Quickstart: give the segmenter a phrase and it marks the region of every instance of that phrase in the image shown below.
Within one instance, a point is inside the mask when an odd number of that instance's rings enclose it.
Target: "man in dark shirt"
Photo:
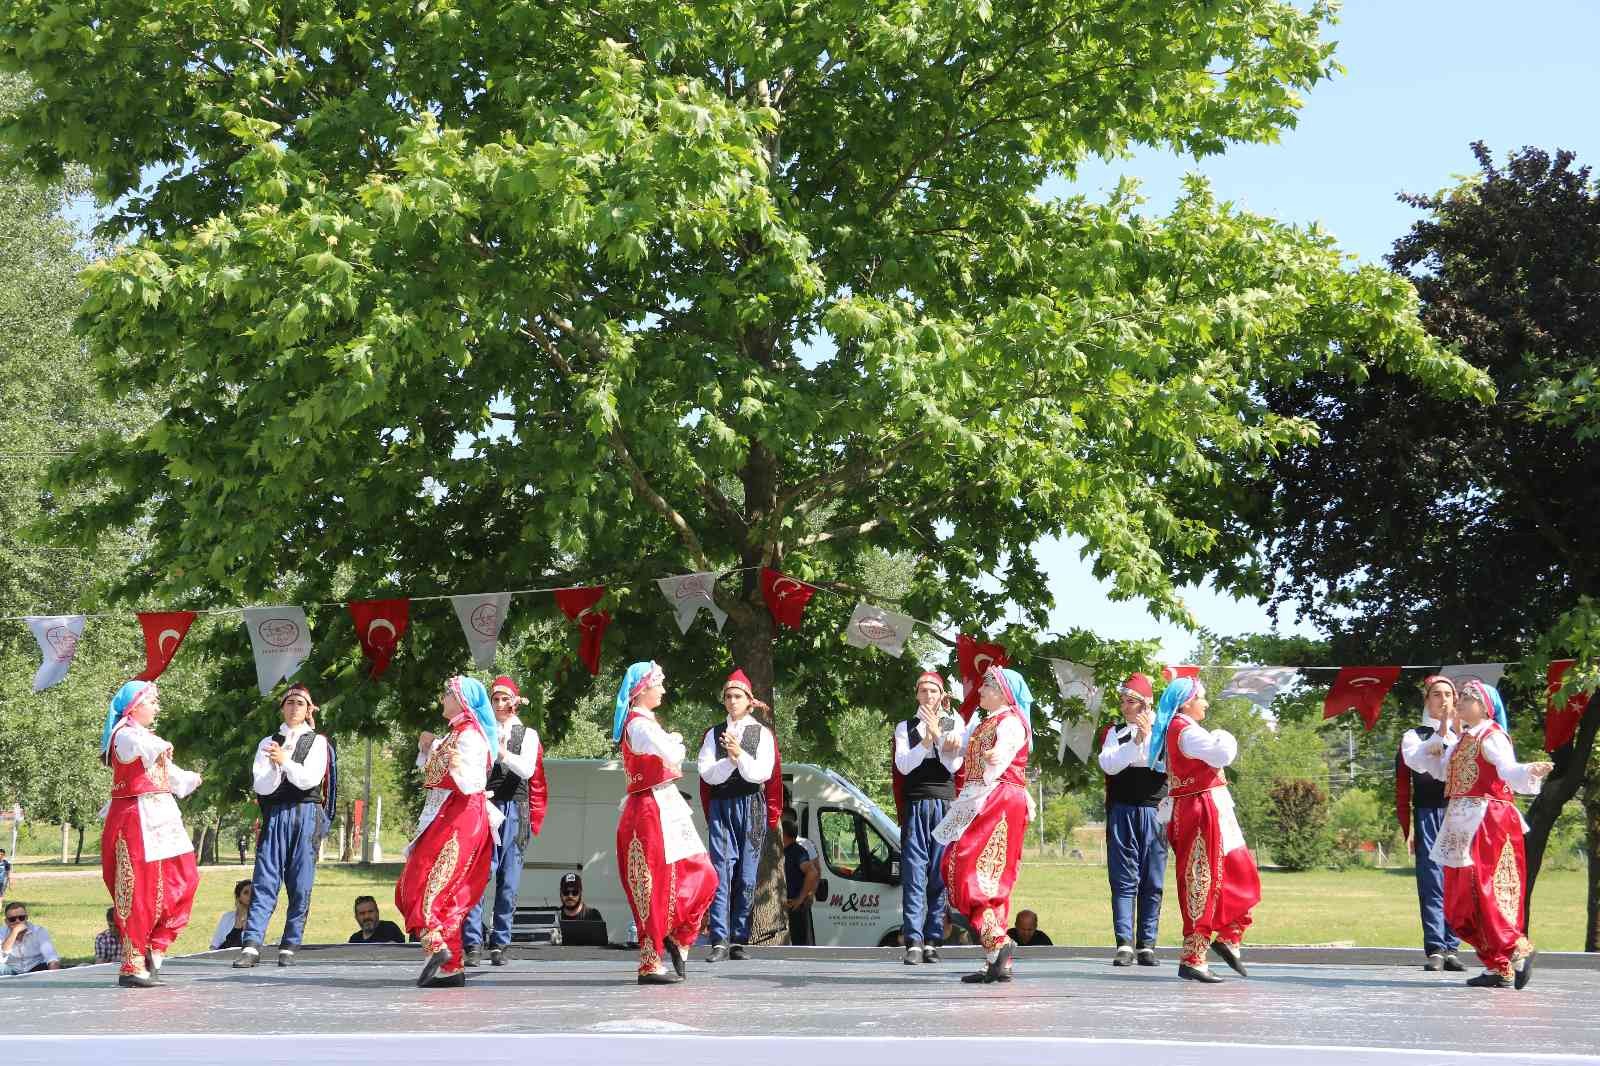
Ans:
[[[808,845],[798,837],[798,822],[792,815],[786,814],[781,823],[786,884],[786,899],[784,905],[788,917],[790,940],[792,945],[813,945],[815,941],[812,919],[812,905],[820,871]]]
[[[350,936],[348,943],[357,944],[391,943],[404,944],[406,940],[404,933],[395,923],[387,920],[381,920],[379,909],[374,897],[368,895],[358,897],[355,902],[354,913],[360,928]]]
[[[1016,914],[1016,926],[1008,931],[1009,938],[1022,947],[1032,947],[1053,946],[1052,940],[1044,933],[1038,930],[1038,921],[1036,913],[1031,910],[1022,910]]]

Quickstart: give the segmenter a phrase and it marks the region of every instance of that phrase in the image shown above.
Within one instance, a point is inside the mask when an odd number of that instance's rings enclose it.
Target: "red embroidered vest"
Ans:
[[[1453,750],[1448,765],[1446,785],[1447,798],[1484,797],[1512,803],[1513,792],[1482,752],[1483,741],[1500,729],[1499,724],[1491,722],[1488,729],[1478,736],[1464,733]]]
[[[457,749],[461,734],[468,729],[477,728],[476,722],[467,714],[452,720],[450,733],[436,746],[423,766],[422,775],[424,787],[431,789],[439,788],[457,792],[461,791],[450,772],[451,760]]]
[[[1015,708],[1007,708],[1000,713],[990,715],[974,728],[968,740],[962,768],[957,777],[956,786],[958,790],[965,787],[969,767],[981,776],[989,752],[996,746],[999,725],[1010,715],[1021,721],[1020,715]],[[997,783],[1009,783],[1027,789],[1026,774],[1029,750],[1026,738],[1009,765],[1002,773]],[[1026,737],[1027,727],[1023,722]]]
[[[1169,790],[1169,795],[1174,798],[1198,794],[1213,788],[1225,786],[1227,782],[1222,770],[1203,761],[1186,755],[1181,751],[1180,738],[1183,731],[1196,724],[1185,716],[1175,715],[1167,728],[1166,743],[1166,755]]]
[[[631,794],[644,792],[664,782],[681,778],[681,770],[670,769],[665,761],[659,755],[647,753],[635,753],[628,742],[629,727],[635,718],[646,718],[645,715],[630,711],[624,721],[622,737],[622,759],[627,783],[626,791]]]
[[[113,732],[109,754],[113,777],[111,796],[112,800],[132,798],[144,794],[167,793],[171,792],[166,763],[159,763],[147,769],[142,759],[136,756],[131,762],[123,762],[115,753],[116,733],[126,726],[120,723]]]

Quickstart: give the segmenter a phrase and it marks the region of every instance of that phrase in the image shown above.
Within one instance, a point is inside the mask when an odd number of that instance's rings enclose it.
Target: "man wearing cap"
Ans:
[[[767,806],[764,787],[773,773],[775,741],[770,731],[750,714],[753,707],[767,707],[755,699],[748,677],[737,668],[723,685],[722,698],[727,718],[705,732],[697,762],[702,783],[710,788],[706,813],[710,856],[719,881],[710,912],[710,930],[713,946],[707,962],[746,958],[758,866],[767,828]]]
[[[532,835],[538,835],[544,819],[547,795],[540,739],[537,732],[521,722],[516,709],[528,703],[511,677],[503,676],[496,678],[490,687],[490,701],[497,721],[500,747],[485,788],[491,801],[506,818],[495,837],[488,883],[484,895],[467,916],[462,933],[466,966],[479,966],[485,934],[485,903],[489,912],[487,935],[491,965],[504,966],[520,884],[523,851]]]
[[[895,725],[893,755],[893,784],[901,831],[904,964],[939,963],[948,894],[941,869],[946,848],[931,835],[955,798],[954,774],[963,766],[962,746],[967,726],[959,711],[951,707],[942,675],[928,670],[918,677],[915,692],[918,707],[914,716]]]
[[[1424,746],[1436,734],[1450,738],[1454,735],[1456,689],[1453,680],[1441,675],[1432,675],[1423,681],[1424,705],[1422,724],[1403,733],[1396,759],[1396,811],[1403,833],[1411,838],[1415,848],[1415,872],[1425,956],[1424,970],[1461,972],[1467,969],[1457,956],[1459,941],[1444,916],[1444,870],[1430,855],[1442,825],[1447,807],[1446,783],[1424,755]]]
[[[305,684],[292,684],[280,700],[281,728],[260,742],[252,764],[253,785],[261,813],[250,908],[241,937],[242,947],[235,968],[255,967],[281,889],[287,889],[288,905],[277,957],[278,966],[292,966],[308,917],[319,842],[325,832],[324,789],[330,778],[330,745],[315,729],[315,704]]]
[[[1119,689],[1122,722],[1106,727],[1098,762],[1106,777],[1105,791],[1107,862],[1116,950],[1112,964],[1118,967],[1159,965],[1155,951],[1168,846],[1156,813],[1167,792],[1167,774],[1150,769],[1149,750],[1154,714],[1152,681],[1143,673],[1133,673]]]
[[[566,921],[603,921],[602,913],[584,902],[581,875],[575,872],[568,872],[562,876],[559,883],[560,905],[560,919]]]

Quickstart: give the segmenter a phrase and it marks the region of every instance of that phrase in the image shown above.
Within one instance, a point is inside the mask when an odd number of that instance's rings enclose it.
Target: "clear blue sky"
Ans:
[[[1183,175],[1197,171],[1209,177],[1219,195],[1255,212],[1294,222],[1319,222],[1362,260],[1378,261],[1418,216],[1395,193],[1436,191],[1475,169],[1468,144],[1483,139],[1498,158],[1523,145],[1572,149],[1582,161],[1600,165],[1600,0],[1350,0],[1330,35],[1346,73],[1312,91],[1296,128],[1285,132],[1279,144],[1243,147],[1199,163],[1167,152],[1144,151],[1131,160],[1086,168],[1074,190],[1098,195],[1124,175],[1140,178],[1151,211],[1162,211],[1176,198]],[[1160,637],[1169,659],[1180,659],[1192,648],[1192,638],[1178,627],[1156,623],[1140,603],[1112,604],[1078,558],[1078,544],[1047,544],[1040,551],[1058,604],[1051,625],[1058,632],[1079,624],[1107,638]],[[1185,598],[1204,626],[1223,634],[1271,630],[1262,608],[1199,588]],[[1312,632],[1287,618],[1281,632]]]

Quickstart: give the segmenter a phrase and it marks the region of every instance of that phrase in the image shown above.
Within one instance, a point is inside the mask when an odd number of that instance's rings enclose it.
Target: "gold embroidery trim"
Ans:
[[[1008,822],[1003,816],[997,823],[987,842],[977,858],[975,865],[975,875],[980,894],[986,897],[992,897],[998,894],[1007,856],[1008,844]]]
[[[1203,832],[1197,832],[1192,846],[1186,867],[1184,903],[1185,911],[1191,922],[1197,922],[1203,916],[1212,887],[1212,876],[1206,841]]]
[[[1514,928],[1521,927],[1522,885],[1517,866],[1512,840],[1508,838],[1503,845],[1493,873],[1492,885],[1496,906],[1502,917]]]
[[[454,832],[436,857],[427,879],[422,902],[421,914],[425,921],[431,921],[433,917],[433,906],[437,896],[454,874],[460,858],[460,845],[458,835]]]
[[[1183,962],[1193,964],[1203,964],[1209,945],[1209,935],[1201,933],[1194,933],[1184,938],[1181,950]]]
[[[1458,797],[1467,795],[1476,783],[1480,774],[1477,760],[1480,744],[1479,738],[1471,735],[1463,735],[1452,753],[1447,770],[1447,797]]]
[[[648,922],[651,908],[652,876],[640,839],[636,833],[627,848],[626,873],[630,890],[633,896],[635,911],[640,928],[639,932],[641,944],[647,939],[643,927]]]
[[[660,956],[647,934],[640,930],[640,937],[639,946],[640,956],[639,975],[661,972],[664,967]]]
[[[999,943],[1005,940],[1007,936],[1004,923],[1000,921],[993,908],[985,908],[981,916],[979,932],[980,940],[985,950],[994,950]]]
[[[424,786],[430,788],[439,787],[448,775],[450,760],[456,749],[459,733],[453,732],[437,745],[425,763],[422,772]]]
[[[134,873],[125,837],[120,831],[115,842],[115,855],[116,871],[114,891],[114,904],[119,921],[126,923],[130,917],[134,892]]]

